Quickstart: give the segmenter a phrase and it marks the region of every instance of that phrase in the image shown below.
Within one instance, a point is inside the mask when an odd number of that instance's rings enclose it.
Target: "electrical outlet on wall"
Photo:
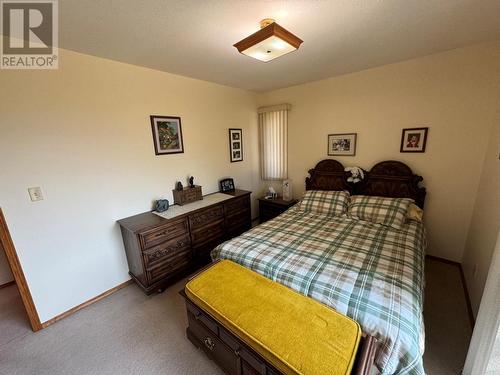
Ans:
[[[32,188],[28,188],[29,195],[32,202],[44,200],[43,195],[40,187],[30,187]]]

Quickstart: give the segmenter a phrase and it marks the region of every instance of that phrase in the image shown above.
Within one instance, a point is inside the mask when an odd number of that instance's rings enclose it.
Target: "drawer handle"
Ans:
[[[206,337],[204,340],[204,343],[207,348],[211,351],[215,348],[215,344],[210,337]]]
[[[240,357],[240,348],[236,349],[234,351],[235,356],[238,358]]]
[[[195,315],[195,319],[198,320],[199,320],[202,314],[200,312],[196,312]]]

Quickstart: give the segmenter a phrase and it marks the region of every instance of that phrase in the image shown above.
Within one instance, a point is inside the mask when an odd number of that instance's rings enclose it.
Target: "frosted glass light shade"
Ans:
[[[234,45],[240,53],[264,62],[270,61],[276,58],[297,50],[303,41],[280,26],[273,22],[255,33],[235,44]]]

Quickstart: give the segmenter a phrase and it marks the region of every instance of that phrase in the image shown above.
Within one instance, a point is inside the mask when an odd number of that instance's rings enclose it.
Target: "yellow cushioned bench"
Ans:
[[[189,299],[247,344],[280,371],[286,374],[350,374],[361,337],[361,329],[357,322],[316,301],[228,260],[224,260],[215,264],[189,281],[185,288],[185,292]]]

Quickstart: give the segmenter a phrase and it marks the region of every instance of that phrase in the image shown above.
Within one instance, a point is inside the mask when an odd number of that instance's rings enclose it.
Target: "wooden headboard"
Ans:
[[[423,179],[421,176],[415,175],[407,165],[398,161],[384,161],[377,164],[369,171],[365,172],[365,179],[361,182],[354,184],[347,182],[348,173],[344,172],[344,166],[338,161],[331,159],[327,159],[319,162],[314,168],[309,170],[310,177],[306,177],[306,190],[345,190],[349,191],[351,195],[364,195],[381,196],[399,198],[412,198],[418,206],[423,208],[426,194],[426,188],[418,186]]]

